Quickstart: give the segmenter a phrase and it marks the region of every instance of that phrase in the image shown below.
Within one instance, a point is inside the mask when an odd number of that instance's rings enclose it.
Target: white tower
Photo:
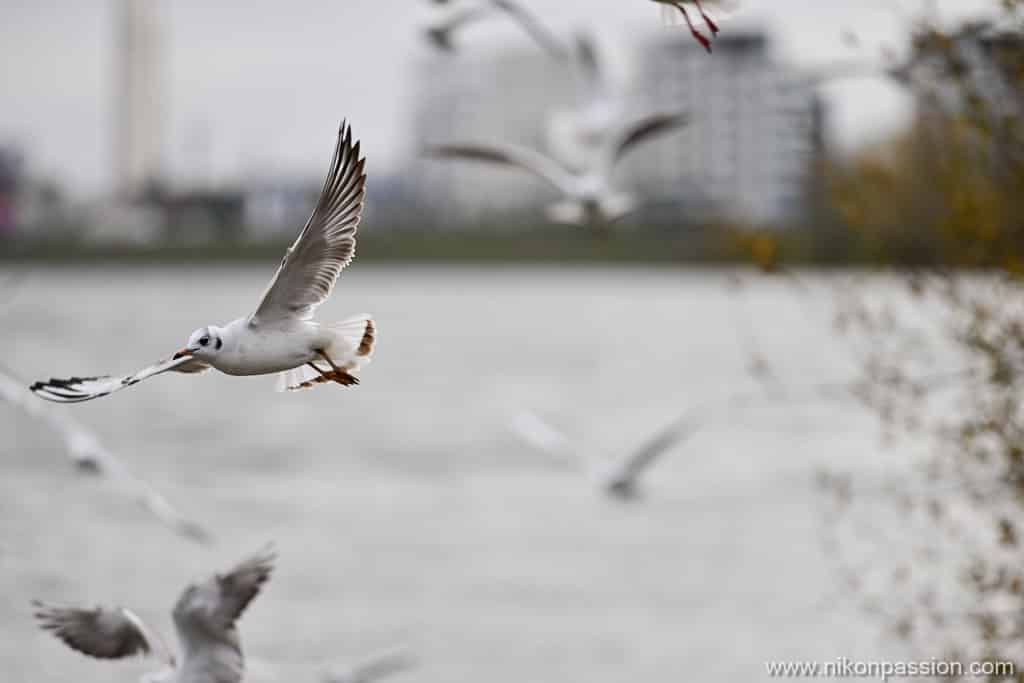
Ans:
[[[162,71],[161,67],[162,35],[157,0],[117,0],[115,65],[116,73],[114,150],[116,190],[123,199],[134,199],[151,183],[160,179],[163,130]]]

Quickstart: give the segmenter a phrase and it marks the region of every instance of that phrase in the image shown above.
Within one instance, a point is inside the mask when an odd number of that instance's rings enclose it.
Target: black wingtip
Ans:
[[[352,134],[352,127],[346,118],[343,118],[340,124],[338,133],[339,137],[347,146],[351,146]]]

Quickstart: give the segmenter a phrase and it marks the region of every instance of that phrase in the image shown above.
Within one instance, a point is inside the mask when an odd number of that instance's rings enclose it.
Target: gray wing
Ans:
[[[604,480],[605,489],[613,495],[626,496],[634,494],[636,483],[640,475],[652,465],[654,461],[690,435],[697,428],[697,424],[692,416],[687,413],[653,436],[640,446],[636,451],[625,458],[608,473]]]
[[[187,355],[181,355],[155,363],[133,374],[121,377],[104,376],[86,377],[73,377],[64,379],[52,378],[47,381],[36,382],[28,388],[38,396],[47,400],[64,403],[74,403],[86,401],[108,395],[134,385],[151,377],[170,371],[189,373],[201,372],[209,368],[208,365]]]
[[[269,546],[256,554],[244,560],[224,574],[217,574],[196,585],[190,587],[183,592],[174,608],[174,621],[180,632],[193,633],[198,629],[206,633],[226,631],[234,627],[236,621],[259,592],[263,584],[270,578],[276,559],[276,552]]]
[[[515,145],[499,143],[486,144],[466,143],[430,145],[423,149],[422,155],[434,158],[450,158],[479,161],[515,167],[530,172],[546,181],[563,193],[570,193],[574,177],[565,169],[551,159],[533,150]]]
[[[619,133],[610,140],[608,145],[604,150],[603,157],[600,162],[605,173],[610,173],[615,164],[633,147],[642,142],[689,123],[690,119],[688,114],[680,112],[674,113],[660,113],[644,116],[623,128]]]
[[[250,325],[257,326],[269,321],[293,318],[309,319],[314,311],[329,295],[340,273],[354,257],[356,241],[354,236],[361,217],[365,192],[364,158],[360,158],[360,143],[353,142],[351,127],[342,121],[332,162],[317,204],[307,223],[285,255],[277,272],[265,292],[261,302],[250,319]]]
[[[136,655],[150,654],[154,648],[140,619],[130,611],[120,607],[96,607],[91,609],[68,607],[55,607],[34,601],[35,616],[41,628],[52,633],[69,647],[83,654],[100,659],[118,659]]]

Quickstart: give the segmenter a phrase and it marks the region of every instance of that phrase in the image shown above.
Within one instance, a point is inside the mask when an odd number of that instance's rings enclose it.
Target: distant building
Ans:
[[[686,137],[675,136],[650,144],[626,161],[625,167],[647,194],[676,198],[704,217],[721,217],[757,223],[786,223],[799,218],[804,210],[808,178],[821,137],[822,109],[812,84],[799,70],[772,61],[766,36],[760,32],[737,32],[733,27],[716,38],[713,55],[709,56],[684,32],[660,34],[640,44],[633,97],[653,110],[687,110],[693,119]]]
[[[253,179],[246,183],[243,206],[243,220],[247,238],[256,241],[266,241],[294,239],[301,227],[305,225],[317,202],[323,184],[311,178],[307,180],[295,178]]]
[[[318,179],[278,178],[261,178],[246,182],[243,198],[242,221],[247,239],[259,241],[293,240],[309,218],[317,203],[324,182]],[[402,176],[377,173],[368,178],[362,218],[363,222],[373,226],[374,235],[390,229],[420,225],[416,198],[407,179]]]
[[[170,242],[238,241],[244,234],[245,196],[242,192],[227,190],[208,190],[161,193],[151,198],[150,203],[162,212],[164,219],[164,240]]]
[[[116,188],[121,199],[133,201],[160,181],[164,124],[162,44],[163,37],[159,12],[159,0],[117,0],[115,56],[115,88],[114,153]]]

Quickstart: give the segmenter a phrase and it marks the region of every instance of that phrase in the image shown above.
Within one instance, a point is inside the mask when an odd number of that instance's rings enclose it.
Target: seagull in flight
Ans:
[[[695,413],[687,412],[653,434],[633,450],[616,459],[606,466],[590,472],[602,490],[608,495],[619,500],[633,500],[639,496],[639,480],[642,474],[650,468],[656,460],[687,439],[702,425]],[[573,443],[568,437],[537,414],[528,410],[516,415],[509,425],[512,431],[530,446],[559,460],[576,463],[580,456]]]
[[[601,148],[597,150],[587,166],[581,168],[571,167],[532,149],[513,144],[503,143],[480,144],[474,143],[452,143],[429,145],[422,151],[426,157],[472,160],[519,168],[527,171],[546,181],[563,195],[562,200],[548,207],[547,216],[555,222],[580,225],[605,226],[631,212],[638,204],[631,194],[615,190],[610,179],[615,166],[628,151],[641,142],[684,125],[689,121],[688,115],[680,113],[647,115],[619,129],[616,134],[608,136]]]
[[[140,683],[242,683],[245,669],[237,621],[271,575],[276,557],[275,552],[269,547],[241,562],[224,574],[217,574],[189,586],[182,592],[171,613],[181,650],[180,663],[161,637],[130,610],[117,606],[98,606],[90,608],[52,606],[38,601],[34,602],[35,616],[41,628],[52,633],[69,647],[88,656],[101,659],[121,659],[136,655],[151,655],[162,661],[164,669],[144,676]]]
[[[37,382],[29,387],[37,396],[51,401],[69,403],[88,401],[118,391],[165,372],[198,373],[213,368],[230,375],[256,375],[279,373],[278,390],[298,390],[329,382],[348,386],[360,383],[355,372],[371,358],[377,332],[371,316],[362,315],[325,325],[312,320],[314,310],[328,298],[339,275],[354,257],[356,229],[360,221],[365,193],[365,159],[360,157],[359,141],[353,142],[351,127],[343,121],[328,174],[314,212],[286,254],[254,312],[222,326],[208,325],[193,332],[185,347],[169,358],[126,376],[75,377]]]

